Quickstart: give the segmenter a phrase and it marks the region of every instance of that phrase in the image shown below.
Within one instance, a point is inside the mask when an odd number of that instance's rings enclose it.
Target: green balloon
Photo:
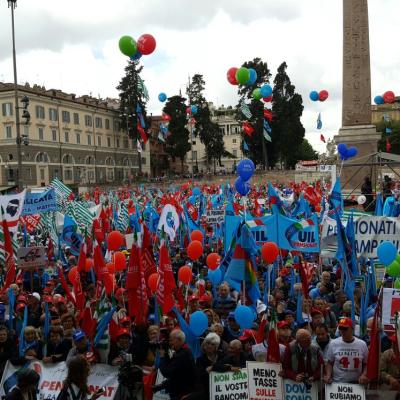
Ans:
[[[260,100],[262,98],[262,94],[260,88],[255,88],[257,89],[254,89],[252,93],[252,97],[256,100]]]
[[[397,278],[394,283],[394,288],[399,289],[400,289],[400,278]]]
[[[244,85],[249,81],[250,77],[250,72],[247,68],[243,67],[241,67],[236,71],[236,75],[235,76],[238,83],[238,84],[243,85]]]
[[[125,55],[129,57],[131,57],[135,55],[137,51],[137,46],[136,42],[132,37],[128,36],[124,36],[120,38],[119,43],[119,48],[121,52]]]
[[[398,263],[395,259],[388,267],[387,265],[386,271],[389,276],[394,277],[399,277],[400,275],[400,263]]]

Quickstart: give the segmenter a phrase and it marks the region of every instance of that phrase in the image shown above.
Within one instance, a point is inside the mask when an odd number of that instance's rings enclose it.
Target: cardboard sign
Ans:
[[[248,382],[249,400],[283,400],[283,379],[279,374],[281,370],[281,364],[260,362],[247,362]]]
[[[304,383],[299,383],[285,378],[284,383],[284,391],[285,393],[284,400],[311,400],[318,399],[318,385],[314,382],[311,387],[306,387]]]
[[[365,400],[365,388],[361,385],[350,384],[344,383],[334,383],[325,386],[325,400],[335,400],[339,399],[344,400]]]
[[[389,325],[394,327],[395,317],[396,312],[400,313],[400,289],[383,288],[382,312],[382,322],[384,326]]]
[[[221,224],[224,220],[225,214],[225,210],[221,209],[208,209],[206,213],[206,220],[208,224]]]
[[[224,400],[228,398],[229,395],[229,399],[236,399],[240,400],[244,399],[248,399],[247,380],[247,369],[243,368],[241,371],[236,373],[232,372],[228,372],[222,373],[212,372],[210,375],[210,399],[217,400]]]
[[[34,246],[32,247],[22,247],[17,250],[17,263],[19,268],[32,268],[43,267],[47,262],[47,257],[46,250],[44,246]]]
[[[62,387],[63,382],[66,378],[68,369],[65,362],[53,364],[47,364],[37,361],[30,363],[29,368],[33,369],[40,375],[38,399],[41,400],[52,400],[56,399]],[[113,400],[118,388],[118,367],[113,367],[106,364],[92,364],[88,381],[88,385],[91,392],[94,392],[104,386],[106,390],[99,400]],[[0,395],[3,396],[9,392],[16,383],[16,373],[19,368],[14,366],[8,360],[1,380],[0,389]]]

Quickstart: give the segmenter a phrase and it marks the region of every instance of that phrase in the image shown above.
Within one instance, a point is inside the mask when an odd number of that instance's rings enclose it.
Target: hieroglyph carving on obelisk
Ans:
[[[368,9],[368,0],[343,0],[343,90],[342,123],[343,127],[371,124],[371,82],[370,59],[369,32]]]

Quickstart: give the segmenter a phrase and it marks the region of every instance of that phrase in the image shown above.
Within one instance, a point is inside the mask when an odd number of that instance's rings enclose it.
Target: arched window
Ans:
[[[63,156],[62,163],[65,164],[74,164],[74,159],[72,155],[70,154],[66,154]]]
[[[115,166],[115,162],[113,158],[111,157],[107,157],[105,161],[105,164],[108,166]]]
[[[93,165],[95,164],[95,160],[93,156],[89,156],[87,157],[86,158],[85,164],[86,163],[88,165]]]
[[[35,158],[35,162],[40,163],[47,163],[49,162],[49,158],[48,154],[43,152],[39,152],[36,156]]]
[[[123,166],[130,166],[131,164],[130,159],[127,157],[126,156],[123,160]]]

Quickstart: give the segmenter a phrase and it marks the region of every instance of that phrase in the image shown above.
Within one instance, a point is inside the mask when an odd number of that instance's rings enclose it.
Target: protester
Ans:
[[[392,343],[392,348],[387,350],[383,352],[380,358],[380,373],[382,381],[390,386],[390,389],[400,392],[400,355],[399,348],[398,339],[397,335],[391,335],[390,339]]]
[[[49,340],[45,348],[45,354],[43,358],[43,362],[48,363],[56,363],[61,361],[65,361],[72,346],[71,340],[63,338],[63,328],[60,326],[51,326],[49,332]]]
[[[35,371],[31,369],[20,369],[17,374],[17,384],[6,396],[6,400],[37,400],[37,388],[40,379],[40,375]]]

